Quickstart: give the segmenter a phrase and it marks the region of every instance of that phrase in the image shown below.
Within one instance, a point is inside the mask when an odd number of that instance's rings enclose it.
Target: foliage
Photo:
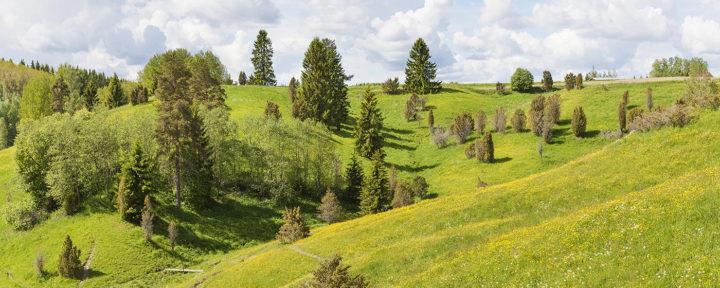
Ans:
[[[4,97],[0,97],[0,118],[3,118],[5,132],[2,135],[5,141],[0,143],[0,147],[9,147],[14,145],[15,139],[17,135],[17,126],[20,120],[19,115],[20,103],[18,94],[13,94],[9,95],[4,95]],[[2,90],[1,86],[0,90]]]
[[[422,38],[418,38],[413,45],[409,53],[409,57],[406,64],[405,75],[406,73],[405,88],[406,91],[414,93],[423,94],[438,93],[441,88],[441,82],[435,81],[436,75],[436,64],[430,61],[431,58],[429,49],[425,42]]]
[[[350,267],[342,265],[342,257],[335,255],[330,258],[322,261],[319,268],[312,273],[313,277],[304,287],[315,288],[362,288],[369,287],[369,284],[362,275],[352,276],[348,271]]]
[[[20,109],[19,113],[20,119],[37,119],[52,114],[51,95],[51,88],[52,84],[51,77],[44,75],[40,75],[29,79],[29,80],[22,90],[22,97],[20,97]]]
[[[474,125],[474,129],[480,134],[484,133],[485,132],[486,122],[486,118],[487,118],[485,113],[483,110],[479,110],[476,114]]]
[[[152,164],[143,151],[140,143],[135,143],[130,152],[125,158],[119,173],[119,180],[117,198],[117,207],[119,212],[124,220],[133,223],[139,223],[145,197],[153,192],[153,177],[155,174],[152,170]]]
[[[475,152],[475,156],[478,161],[486,163],[490,163],[494,162],[494,146],[491,133],[485,133],[482,138],[475,139],[475,146],[474,144]]]
[[[192,98],[194,104],[203,104],[210,108],[225,107],[225,93],[224,88],[220,85],[224,84],[227,73],[225,67],[221,62],[218,57],[209,51],[199,51],[190,59],[186,59],[186,65],[190,72],[191,76],[188,81],[188,92]]]
[[[45,270],[45,258],[43,254],[39,252],[36,256],[34,264],[35,264],[35,268],[37,277],[41,278],[45,276],[47,272]]]
[[[497,108],[494,113],[492,122],[493,124],[493,130],[496,132],[501,133],[505,133],[506,127],[507,129],[506,117],[506,113],[504,108]]]
[[[641,108],[635,107],[628,112],[628,116],[627,123],[632,123],[635,119],[635,118],[639,117],[643,114],[643,110]]]
[[[543,115],[545,108],[545,96],[539,95],[534,97],[531,103],[529,113],[529,121],[530,127],[535,136],[541,136],[543,129]]]
[[[502,82],[497,82],[495,86],[496,94],[501,95],[505,95],[506,93],[506,91],[505,84],[501,83]]]
[[[461,144],[465,142],[472,131],[474,122],[472,118],[469,113],[463,113],[455,118],[454,122],[450,128],[451,134],[456,137],[457,141]]]
[[[400,84],[399,79],[400,78],[396,77],[394,78],[390,78],[385,81],[382,85],[382,89],[383,93],[390,95],[393,95],[400,94]]]
[[[346,181],[347,185],[345,191],[344,200],[351,203],[359,203],[360,192],[362,188],[363,180],[364,177],[362,168],[358,162],[354,152],[346,169]]]
[[[433,110],[429,110],[428,113],[428,127],[432,130],[434,127],[434,114]]]
[[[297,91],[299,84],[298,80],[294,77],[292,77],[289,82],[288,87],[288,96],[291,103],[294,103],[297,97]],[[297,116],[293,114],[293,117],[297,117]]]
[[[686,81],[686,86],[684,94],[680,99],[680,102],[687,104],[694,107],[717,109],[720,105],[720,96],[719,94],[720,90],[716,82],[711,77],[692,77]]]
[[[356,121],[357,125],[355,129],[355,151],[360,155],[364,157],[369,158],[377,151],[381,150],[383,146],[383,139],[381,133],[383,126],[383,117],[377,105],[377,100],[374,93],[369,88],[364,91],[360,111],[360,115]]]
[[[342,208],[339,201],[335,194],[329,188],[321,200],[321,203],[318,209],[320,219],[328,223],[332,223],[337,222],[340,218],[342,214]]]
[[[578,73],[575,78],[575,83],[574,88],[577,89],[582,89],[584,88],[583,81],[583,77],[581,73]]]
[[[155,213],[150,195],[145,195],[144,200],[144,204],[142,209],[141,218],[141,225],[143,232],[143,236],[145,241],[151,241],[152,239],[154,226],[153,220],[154,222]]]
[[[553,123],[557,123],[560,119],[560,111],[561,107],[560,100],[560,94],[554,94],[546,99],[544,102],[545,108],[544,106],[543,117],[544,121],[549,121]]]
[[[56,78],[51,90],[52,98],[52,107],[54,113],[63,113],[64,109],[65,99],[69,97],[69,93],[70,93],[69,89],[62,76]]]
[[[657,59],[653,62],[650,77],[682,77],[680,76],[700,77],[711,76],[708,68],[708,64],[703,58],[695,57],[689,59],[681,58],[676,56],[676,57]]]
[[[149,91],[143,86],[139,85],[135,87],[134,88],[130,95],[130,101],[132,105],[136,105],[144,103],[147,103],[149,99]]]
[[[272,63],[273,52],[272,43],[266,31],[261,29],[258,33],[253,47],[251,61],[254,67],[254,73],[250,76],[249,81],[251,85],[276,86],[276,81]]]
[[[543,124],[542,134],[543,140],[546,144],[551,144],[553,133],[553,127],[555,123],[550,121],[544,121]]]
[[[248,83],[248,78],[245,72],[244,71],[240,71],[238,75],[238,79],[237,84],[242,86],[243,85],[247,85]]]
[[[682,127],[690,123],[693,118],[690,113],[692,109],[684,105],[677,105],[677,104],[665,109],[659,108],[651,111],[645,112],[633,119],[628,126],[628,129],[632,131],[638,131],[645,132],[658,129],[669,126],[676,127]]]
[[[439,126],[441,127],[436,127],[434,128],[430,131],[432,143],[436,145],[439,148],[443,148],[447,146],[448,144],[448,139],[450,135],[450,131],[449,131],[444,127]]]
[[[124,94],[121,86],[120,81],[116,74],[114,74],[110,81],[108,85],[108,90],[109,94],[106,99],[101,99],[108,108],[114,108],[119,107],[126,104],[127,100]]]
[[[580,105],[574,109],[571,124],[573,135],[578,138],[583,137],[586,131],[587,120],[583,109]]]
[[[28,198],[26,199],[12,202],[7,204],[3,212],[5,221],[7,223],[15,230],[29,230],[41,222],[45,220],[48,216],[44,210],[36,208],[32,200]]]
[[[565,75],[564,79],[564,83],[566,90],[570,90],[575,88],[576,80],[576,78],[574,74],[573,73],[569,73]]]
[[[626,103],[620,103],[618,107],[618,115],[619,131],[621,132],[625,132],[626,130],[626,117],[627,119],[626,110]]]
[[[428,192],[429,186],[426,179],[424,177],[420,176],[415,176],[412,181],[412,186],[413,196],[419,199],[422,199],[426,197]]]
[[[412,97],[406,101],[405,105],[404,116],[407,121],[413,121],[417,119],[417,115],[416,104]],[[415,95],[417,94],[412,94]]]
[[[279,105],[273,102],[268,101],[266,104],[264,113],[265,117],[269,119],[280,120],[281,118],[281,114],[280,110]]]
[[[526,92],[532,89],[532,85],[534,81],[533,76],[528,69],[521,68],[517,68],[511,77],[511,87],[513,91]]]
[[[525,131],[526,116],[525,115],[524,111],[521,109],[517,109],[514,114],[511,120],[512,127],[515,132],[519,133]]]
[[[58,272],[62,277],[69,278],[79,279],[81,275],[82,269],[80,258],[81,251],[76,247],[74,245],[69,235],[65,238],[61,253],[59,256],[58,267]]]
[[[305,223],[301,215],[299,206],[291,209],[286,208],[283,212],[283,224],[276,235],[276,239],[280,242],[285,244],[294,242],[303,238],[307,237],[309,234],[309,229]]]
[[[371,163],[371,170],[366,176],[360,198],[360,207],[361,213],[366,215],[381,212],[388,209],[391,201],[392,191],[388,191],[388,182],[381,151],[378,151],[372,155]]]
[[[646,106],[648,111],[652,111],[653,107],[653,103],[652,88],[648,87],[646,91]]]
[[[541,80],[541,84],[543,85],[544,90],[548,91],[552,90],[553,86],[553,79],[551,74],[550,71],[545,70],[544,72],[543,70],[543,76]]]
[[[390,205],[394,208],[399,208],[405,206],[410,205],[414,203],[414,198],[413,183],[410,181],[400,181],[395,189],[390,190],[394,191],[393,198]]]

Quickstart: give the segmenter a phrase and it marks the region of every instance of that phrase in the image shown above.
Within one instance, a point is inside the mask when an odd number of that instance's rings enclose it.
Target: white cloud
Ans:
[[[720,23],[714,20],[707,20],[701,17],[687,16],[684,20],[681,27],[681,40],[683,47],[696,54],[707,53],[720,54]]]

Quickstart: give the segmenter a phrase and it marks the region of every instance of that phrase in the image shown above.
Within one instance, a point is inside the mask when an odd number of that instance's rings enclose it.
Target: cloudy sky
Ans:
[[[487,0],[483,1],[441,0],[386,1],[382,0],[225,0],[211,1],[171,0],[149,1],[140,0],[72,1],[0,0],[0,57],[41,61],[55,65],[66,62],[117,74],[133,80],[143,65],[153,54],[169,49],[183,47],[192,51],[211,50],[219,56],[234,77],[242,70],[251,72],[250,50],[258,29],[268,29],[275,50],[274,65],[279,83],[287,83],[290,77],[299,75],[303,53],[314,36],[336,39],[347,72],[355,76],[352,82],[377,82],[392,76],[402,77],[409,48],[417,37],[427,40],[439,69],[438,77],[444,81],[473,82],[507,81],[515,67],[527,67],[536,75],[548,68],[558,79],[566,72],[586,72],[594,66],[599,70],[614,69],[623,77],[648,74],[653,59],[672,56],[700,56],[708,60],[712,74],[720,75],[720,3],[716,0]]]

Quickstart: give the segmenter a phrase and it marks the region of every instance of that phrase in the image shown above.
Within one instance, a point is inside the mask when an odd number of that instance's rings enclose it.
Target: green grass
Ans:
[[[406,122],[402,115],[408,94],[391,96],[378,94],[380,109],[384,115],[387,161],[398,168],[401,178],[422,175],[428,179],[431,193],[437,197],[412,206],[329,226],[318,226],[313,216],[314,203],[304,202],[306,217],[316,226],[311,237],[297,244],[303,249],[324,256],[339,252],[356,271],[361,272],[377,285],[440,286],[460,286],[467,281],[488,280],[492,283],[534,283],[563,284],[549,279],[563,279],[563,274],[542,273],[540,261],[565,256],[563,244],[583,243],[584,235],[577,232],[572,243],[556,239],[578,222],[603,215],[613,201],[646,201],[636,205],[652,205],[661,198],[665,183],[687,184],[712,174],[718,152],[710,143],[719,143],[718,135],[706,131],[718,120],[715,114],[703,115],[702,121],[687,128],[632,135],[615,144],[597,135],[599,131],[616,129],[616,107],[624,90],[630,90],[630,106],[644,106],[645,88],[653,87],[656,106],[666,106],[682,93],[684,85],[681,81],[643,84],[610,84],[608,92],[595,85],[580,91],[554,91],[562,96],[562,123],[555,128],[554,144],[544,146],[544,159],[538,159],[536,148],[539,139],[528,132],[493,135],[499,163],[483,164],[464,158],[465,144],[438,149],[430,141],[426,122]],[[161,207],[154,244],[145,244],[138,227],[126,224],[110,211],[108,201],[100,199],[97,204],[105,209],[88,209],[80,215],[67,217],[57,215],[29,232],[15,232],[0,220],[0,286],[73,286],[78,282],[56,277],[57,256],[64,236],[69,233],[83,251],[83,257],[93,241],[97,244],[92,277],[83,285],[88,287],[127,286],[187,285],[202,281],[209,286],[253,286],[270,287],[300,284],[316,266],[315,261],[271,240],[280,223],[280,208],[267,201],[231,195],[218,208],[207,211],[178,213],[168,206]],[[428,104],[435,112],[436,125],[448,127],[457,114],[483,109],[488,115],[498,107],[505,107],[509,116],[518,108],[526,110],[534,95],[515,93],[501,96],[492,94],[490,85],[448,84],[441,94],[428,96]],[[232,120],[262,115],[267,100],[280,104],[284,121],[290,121],[291,109],[286,87],[226,87]],[[13,149],[0,150],[0,211],[9,198],[25,197],[25,193],[18,191]],[[569,132],[571,111],[577,105],[583,106],[588,119],[589,138],[577,139]],[[347,126],[334,137],[345,164],[353,149],[352,127]],[[166,223],[174,219],[181,223],[181,246],[170,252],[165,235]],[[36,279],[32,262],[39,251],[45,254],[50,275],[45,281]],[[153,112],[152,105],[117,108],[118,119]],[[186,266],[209,270],[199,275],[179,275],[160,272],[164,268]],[[351,116],[356,116],[363,87],[350,87]],[[475,187],[478,177],[494,186],[480,190]],[[647,189],[658,198],[635,198]],[[502,244],[513,240],[517,248],[508,251]],[[532,254],[529,247],[537,247],[541,254]],[[577,256],[588,250],[578,246]],[[518,257],[518,262],[507,261],[509,256]],[[552,241],[553,245],[543,246],[543,241]],[[561,268],[578,263],[569,261]],[[682,151],[692,151],[687,158]]]

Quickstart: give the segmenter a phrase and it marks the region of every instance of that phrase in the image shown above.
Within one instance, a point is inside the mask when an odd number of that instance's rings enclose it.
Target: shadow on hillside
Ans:
[[[600,135],[601,131],[599,130],[593,130],[589,131],[586,131],[583,135],[583,137],[590,138],[595,137],[599,135]]]
[[[467,92],[458,89],[446,87],[442,87],[440,92],[443,93],[463,93],[467,94]]]
[[[90,279],[98,277],[104,276],[107,274],[100,271],[90,268],[88,272],[87,278],[85,279]]]
[[[432,169],[440,165],[438,164],[426,165],[418,166],[404,165],[389,163],[388,162],[389,166],[394,166],[396,169],[404,172],[415,173],[421,172],[428,169]]]
[[[492,163],[503,163],[511,161],[514,158],[508,157],[501,157],[503,158],[498,158],[494,159],[494,162]]]
[[[571,120],[569,119],[562,119],[560,120],[555,124],[560,125],[566,125],[571,124]]]
[[[411,130],[404,129],[400,129],[394,128],[386,127],[382,129],[396,134],[400,134],[405,135],[411,134],[414,132]]]
[[[629,105],[627,106],[627,110],[631,110],[638,107],[638,105],[632,104],[634,105]]]
[[[398,143],[386,141],[384,141],[384,145],[385,147],[399,150],[412,151],[414,151],[418,148],[416,147],[415,147]]]
[[[492,95],[497,94],[497,92],[494,88],[492,89],[470,88],[468,89],[473,93],[481,95]],[[507,94],[509,94],[508,92]],[[504,95],[506,95],[505,93]]]

